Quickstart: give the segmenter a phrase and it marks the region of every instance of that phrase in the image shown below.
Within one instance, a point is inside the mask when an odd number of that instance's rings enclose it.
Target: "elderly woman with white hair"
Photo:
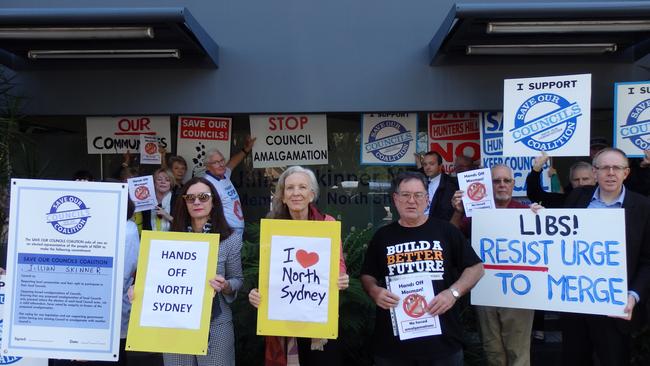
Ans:
[[[267,218],[278,219],[334,221],[333,217],[320,212],[314,203],[319,193],[319,189],[315,175],[311,170],[298,166],[292,166],[282,173],[278,180],[273,200],[272,210],[268,213]],[[267,336],[265,341],[266,345],[265,360],[265,365],[285,365],[298,363],[302,366],[321,365],[335,365],[340,364],[340,355],[336,340],[297,338],[273,337]],[[337,282],[339,290],[347,289],[349,283],[349,277],[346,273],[346,268],[342,250],[339,265],[340,275]],[[258,289],[252,289],[249,294],[249,301],[256,309],[262,301]]]

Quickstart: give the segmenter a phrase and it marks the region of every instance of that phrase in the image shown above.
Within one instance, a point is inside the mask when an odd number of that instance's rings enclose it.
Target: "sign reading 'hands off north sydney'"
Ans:
[[[550,156],[589,156],[590,122],[591,74],[580,75],[572,75],[504,80],[504,145],[503,154],[509,156],[538,156],[543,150]]]

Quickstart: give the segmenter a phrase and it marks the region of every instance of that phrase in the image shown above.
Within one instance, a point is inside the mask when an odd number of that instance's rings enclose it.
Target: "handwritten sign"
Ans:
[[[480,149],[479,140],[480,136],[479,127],[479,114],[475,112],[437,112],[428,114],[428,128],[429,150],[439,153],[443,160],[444,172],[451,173],[455,171],[454,161],[457,156],[469,156],[474,162],[480,158]]]
[[[416,151],[417,113],[372,113],[363,115],[362,130],[361,164],[384,165],[415,165],[413,155]]]
[[[184,182],[194,176],[200,175],[207,169],[204,165],[203,160],[207,151],[214,148],[218,149],[222,154],[225,161],[229,161],[230,157],[232,118],[220,117],[184,116],[178,116],[178,125],[177,154],[185,158],[188,166]]]
[[[140,135],[153,135],[157,136],[157,143],[164,148],[169,148],[170,144],[170,122],[169,117],[161,116],[117,116],[115,117],[87,117],[86,121],[87,131],[87,148],[89,154],[120,154],[128,152],[135,153],[141,152],[140,139]]]
[[[335,339],[338,334],[338,292],[337,281],[339,274],[340,244],[340,223],[335,221],[272,220],[263,219],[261,223],[260,248],[260,293],[262,301],[258,309],[258,317],[257,334],[262,335],[271,335]]]
[[[153,180],[153,176],[149,175],[147,176],[136,177],[127,179],[129,192],[129,196],[134,203],[136,212],[144,211],[153,209],[157,204],[157,200],[155,194],[155,189]]]
[[[130,318],[126,350],[191,354],[206,354],[212,301],[214,292],[207,281],[215,276],[219,242],[219,234],[205,234],[151,231],[144,230],[142,234],[141,248],[138,261],[138,273],[135,286],[135,297]]]
[[[486,273],[472,291],[472,304],[620,316],[627,301],[627,282],[624,209],[543,209],[537,216],[527,209],[475,210],[472,227],[472,246],[484,263]]]
[[[538,156],[542,150],[551,156],[589,156],[591,93],[591,74],[572,75],[504,80],[504,154],[510,156]]]
[[[615,120],[614,139],[614,146],[624,151],[628,157],[644,157],[643,151],[650,149],[650,81],[637,82],[615,83],[615,104],[614,116]]]
[[[328,163],[327,124],[326,115],[322,114],[314,115],[250,115],[250,135],[258,137],[252,152],[254,168],[284,167],[290,165],[316,165]]]
[[[493,190],[491,178],[491,171],[487,168],[458,173],[458,177],[459,189],[464,191],[462,199],[466,217],[472,217],[474,210],[479,209],[494,208],[495,206],[493,195]]]

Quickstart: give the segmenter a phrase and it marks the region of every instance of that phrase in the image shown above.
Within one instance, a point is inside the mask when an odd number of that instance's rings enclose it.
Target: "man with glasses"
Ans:
[[[574,189],[566,199],[566,207],[579,208],[623,208],[625,212],[625,224],[628,289],[628,299],[625,308],[626,317],[618,318],[596,315],[563,313],[563,360],[565,365],[592,365],[594,353],[602,365],[630,365],[630,331],[640,323],[639,314],[644,310],[636,304],[640,301],[647,301],[650,278],[650,200],[643,196],[624,187],[623,183],[630,172],[628,159],[623,151],[613,148],[605,148],[598,152],[593,158],[593,172],[596,178],[597,186],[587,186]]]
[[[395,365],[462,366],[463,362],[461,327],[459,317],[459,306],[455,306],[459,298],[469,292],[483,274],[483,264],[457,228],[442,220],[429,217],[423,213],[428,204],[427,180],[420,172],[401,172],[393,182],[393,200],[400,219],[377,230],[369,244],[361,272],[361,279],[364,289],[377,305],[373,341],[375,366]],[[390,276],[426,274],[433,276],[434,299],[425,299],[427,304],[424,310],[431,316],[439,316],[442,335],[427,336],[401,341],[393,332],[390,309],[400,305],[400,297],[386,289],[386,278]]]
[[[530,349],[532,325],[535,310],[485,306],[475,306],[476,310],[481,338],[488,365],[493,366],[530,366]],[[511,168],[505,165],[496,165],[491,168],[494,200],[497,209],[508,208],[528,208],[528,206],[512,199],[512,195],[515,182]],[[471,231],[471,219],[464,216],[464,208],[462,202],[463,191],[458,190],[451,201],[455,211],[450,221],[464,233],[469,239]]]
[[[233,170],[251,151],[254,145],[256,138],[247,137],[244,148],[239,152],[232,156],[228,162],[226,162],[222,153],[217,148],[208,150],[204,159],[204,165],[206,168],[206,173],[205,177],[215,188],[221,200],[226,220],[229,225],[238,236],[243,237],[244,227],[244,218],[240,199],[238,193],[230,179]]]

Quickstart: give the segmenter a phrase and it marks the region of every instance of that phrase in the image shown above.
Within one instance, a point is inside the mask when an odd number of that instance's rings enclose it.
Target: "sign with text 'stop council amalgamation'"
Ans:
[[[538,156],[543,150],[550,156],[589,156],[591,89],[591,74],[581,74],[571,75],[504,80],[504,145],[503,154],[507,156]]]

